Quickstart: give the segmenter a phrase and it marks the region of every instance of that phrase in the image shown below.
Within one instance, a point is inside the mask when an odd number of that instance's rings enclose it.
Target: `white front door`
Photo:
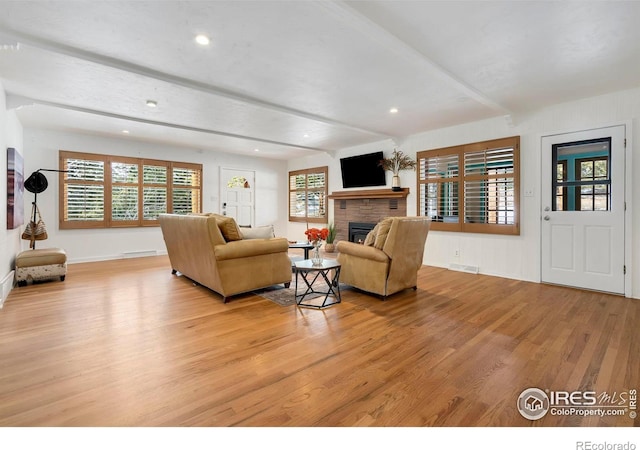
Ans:
[[[254,204],[255,182],[255,172],[246,170],[232,169],[221,168],[221,214],[229,216],[234,218],[239,226],[254,226]]]
[[[624,262],[625,232],[625,125],[572,133],[546,136],[542,137],[542,175],[541,280],[545,282],[621,294],[625,292]]]

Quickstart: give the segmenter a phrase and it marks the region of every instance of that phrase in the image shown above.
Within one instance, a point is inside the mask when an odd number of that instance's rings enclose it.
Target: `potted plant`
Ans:
[[[392,191],[399,191],[403,188],[400,187],[399,170],[416,170],[416,162],[402,152],[395,149],[394,150],[390,158],[385,158],[380,161],[379,165],[385,170],[393,172],[392,187]]]
[[[325,251],[329,253],[331,253],[335,252],[335,245],[334,243],[336,234],[336,230],[335,225],[332,223],[328,225],[328,230],[325,247]]]

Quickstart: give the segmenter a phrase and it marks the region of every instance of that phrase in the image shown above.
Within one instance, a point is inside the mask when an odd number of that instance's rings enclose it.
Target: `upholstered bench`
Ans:
[[[67,259],[65,251],[59,248],[48,248],[44,249],[39,249],[23,251],[17,255],[15,263],[16,269],[16,279],[19,286],[25,286],[28,280],[36,281],[59,277],[61,281],[64,281],[67,270]]]

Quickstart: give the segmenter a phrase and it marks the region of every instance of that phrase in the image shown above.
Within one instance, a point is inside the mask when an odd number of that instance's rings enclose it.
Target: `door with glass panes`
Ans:
[[[625,126],[617,126],[572,133],[542,137],[542,219],[541,280],[545,282],[601,291],[624,294],[624,253],[625,233],[624,220]]]

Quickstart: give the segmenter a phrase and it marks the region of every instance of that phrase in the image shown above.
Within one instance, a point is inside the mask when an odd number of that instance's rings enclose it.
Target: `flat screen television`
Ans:
[[[386,186],[385,170],[378,164],[384,157],[382,151],[373,153],[354,156],[340,159],[343,188],[367,187],[376,186]]]

